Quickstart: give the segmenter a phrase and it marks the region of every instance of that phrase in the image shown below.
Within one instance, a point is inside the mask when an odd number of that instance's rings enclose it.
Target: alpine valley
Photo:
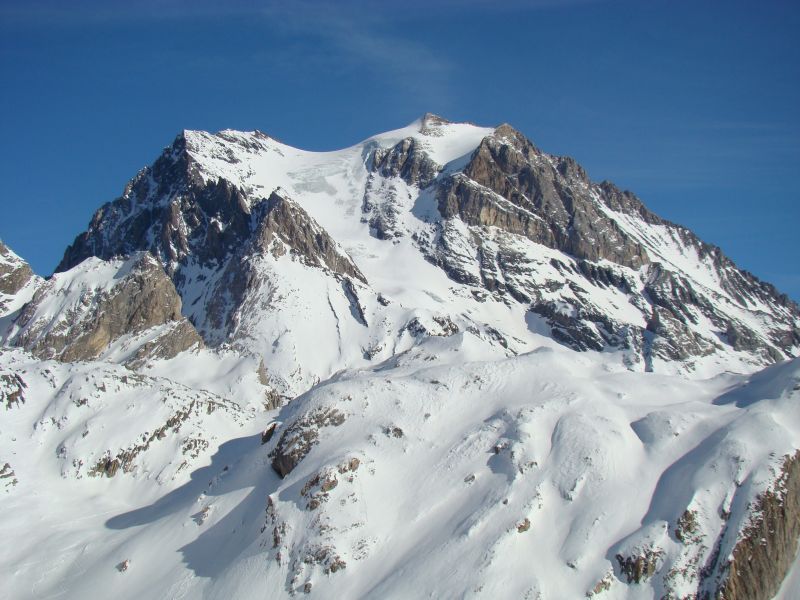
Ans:
[[[345,150],[317,153],[292,148],[263,133],[184,131],[111,202],[100,207],[49,278],[37,277],[25,261],[0,242],[0,571],[4,598],[359,598],[700,599],[751,600],[800,597],[800,308],[685,228],[651,213],[636,196],[606,181],[596,184],[572,158],[548,155],[508,124],[488,129],[427,114],[407,127],[378,135]]]

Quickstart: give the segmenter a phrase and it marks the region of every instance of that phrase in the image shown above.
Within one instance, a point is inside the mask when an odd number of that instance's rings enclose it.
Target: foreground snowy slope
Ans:
[[[759,598],[798,597],[800,517],[800,314],[797,305],[686,230],[651,213],[634,195],[606,182],[594,183],[573,159],[545,154],[509,125],[484,128],[427,115],[410,125],[336,152],[315,153],[292,148],[262,133],[185,131],[112,202],[101,207],[50,278],[36,277],[22,258],[0,243],[0,525],[8,541],[0,551],[3,592],[13,598],[94,597],[106,589],[123,598],[285,598],[299,593],[321,598]]]
[[[161,443],[175,454],[163,454],[118,477],[76,481],[68,462],[79,448],[54,426],[41,430],[41,409],[55,404],[39,392],[40,405],[13,406],[3,415],[17,420],[16,431],[29,431],[23,440],[1,442],[20,483],[1,498],[4,529],[13,540],[24,535],[24,553],[13,543],[4,549],[13,597],[45,597],[65,588],[73,598],[113,585],[120,597],[283,597],[308,589],[313,597],[427,597],[580,598],[592,591],[605,598],[682,598],[701,591],[713,592],[732,570],[728,562],[749,539],[754,552],[766,551],[747,529],[758,524],[759,495],[773,489],[776,501],[797,502],[800,367],[795,360],[751,377],[725,376],[702,382],[658,375],[608,371],[598,359],[555,347],[500,361],[488,345],[469,333],[425,342],[417,350],[370,371],[350,373],[292,402],[277,415],[279,425],[268,442],[235,415],[214,422],[212,444],[229,436],[202,468],[165,477],[183,457],[169,439]],[[34,499],[40,525],[10,518]],[[768,539],[790,561],[796,540]],[[768,574],[756,571],[749,579],[769,587]],[[32,393],[41,375],[25,372]],[[13,368],[20,354],[4,357]],[[60,479],[58,464],[68,466]]]

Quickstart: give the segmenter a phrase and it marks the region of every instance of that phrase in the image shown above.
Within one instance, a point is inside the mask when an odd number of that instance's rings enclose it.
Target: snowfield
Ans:
[[[544,154],[507,125],[485,128],[426,117],[337,152],[314,153],[292,148],[260,132],[185,132],[112,203],[105,204],[67,252],[58,273],[46,279],[33,275],[23,260],[0,243],[0,576],[3,598],[366,598],[609,599],[800,598],[800,357],[800,314],[795,304],[680,227],[650,214],[631,193],[591,181],[572,159]]]
[[[16,475],[0,499],[6,543],[2,551],[7,594],[14,598],[83,597],[112,587],[118,597],[220,598],[285,597],[310,587],[312,596],[351,598],[469,597],[506,598],[581,598],[605,581],[605,598],[680,597],[697,589],[699,572],[717,548],[730,553],[756,495],[772,485],[784,459],[800,444],[800,363],[795,360],[750,377],[726,375],[703,381],[606,369],[600,356],[578,356],[570,350],[545,348],[512,358],[497,358],[484,342],[469,333],[433,340],[375,369],[345,374],[259,419],[211,396],[171,388],[165,405],[163,381],[130,376],[100,363],[65,369],[59,364],[38,365],[19,352],[2,352],[3,374],[15,370],[25,379],[24,400],[5,408],[0,451]],[[90,468],[108,454],[142,441],[193,400],[199,405],[179,431],[153,438],[128,472],[115,477],[88,477]],[[649,551],[658,555],[658,573],[640,584],[628,584],[617,557],[638,557]],[[302,457],[283,480],[271,467],[271,452],[296,436]],[[270,441],[262,445],[261,427],[272,419],[279,424]],[[680,539],[679,523],[686,512],[693,514],[691,534]],[[114,393],[95,406],[99,385]],[[191,439],[208,440],[209,448],[193,448]],[[723,517],[732,533],[720,536]]]

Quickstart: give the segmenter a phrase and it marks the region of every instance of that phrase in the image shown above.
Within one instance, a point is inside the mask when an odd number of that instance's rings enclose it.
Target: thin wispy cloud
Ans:
[[[334,3],[321,0],[230,0],[223,2],[212,0],[139,0],[135,2],[86,0],[35,0],[30,2],[0,3],[0,22],[10,25],[17,23],[55,25],[115,24],[141,20],[150,21],[243,17],[263,19],[268,30],[278,30],[289,37],[285,50],[268,54],[255,53],[244,59],[255,64],[266,64],[289,71],[297,67],[311,69],[321,66],[335,70],[360,70],[380,84],[399,93],[411,93],[421,103],[445,110],[455,102],[450,79],[459,67],[430,45],[401,32],[405,25],[410,32],[419,20],[442,19],[456,11],[460,14],[471,11],[499,13],[542,10],[603,2],[608,0],[508,0],[500,4],[490,0],[438,0],[434,4],[421,0],[408,0],[399,6],[364,0],[344,0]],[[315,45],[293,43],[292,35],[316,38]],[[209,63],[209,57],[197,57],[196,61]]]
[[[233,0],[223,3],[200,0],[190,2],[183,0],[120,2],[100,2],[86,0],[67,3],[49,1],[0,5],[0,20],[7,24],[20,23],[32,25],[67,26],[93,24],[99,25],[125,23],[142,20],[149,21],[244,17],[263,22],[266,31],[279,33],[288,40],[284,50],[267,54],[256,53],[244,59],[255,64],[268,62],[271,66],[288,70],[310,70],[323,66],[328,69],[360,71],[380,84],[400,92],[413,93],[420,100],[439,107],[449,105],[451,95],[448,81],[455,66],[428,45],[400,33],[392,26],[399,19],[412,21],[431,14],[431,10],[413,2],[404,5],[404,11],[395,11],[384,6],[355,1],[332,3],[304,0],[289,2],[279,1]],[[480,0],[473,0],[462,4],[461,9],[484,4]],[[294,42],[301,37],[312,40],[311,44]],[[446,2],[438,6],[437,10],[444,9]]]
[[[335,3],[322,0],[303,0],[291,2],[283,0],[227,0],[223,3],[216,0],[138,0],[134,2],[119,0],[72,0],[68,2],[61,0],[0,1],[0,19],[7,24],[18,22],[64,24],[79,22],[104,22],[137,19],[182,19],[196,17],[220,17],[242,15],[254,15],[263,11],[280,11],[302,13],[310,8],[327,12],[332,8],[360,15],[390,15],[394,18],[405,18],[411,21],[433,15],[441,15],[454,10],[461,12],[473,10],[490,11],[500,13],[523,10],[527,11],[563,8],[605,2],[609,0],[507,0],[499,4],[494,0],[437,0],[435,4],[421,0],[409,0],[397,6],[365,0],[341,0]]]
[[[139,0],[135,2],[84,0],[76,0],[69,2],[54,0],[28,1],[0,3],[0,18],[5,23],[29,23],[33,24],[68,25],[79,23],[99,23],[142,19],[151,20],[183,19],[193,17],[230,16],[257,13],[261,3],[249,0],[233,0],[223,3],[218,3],[201,0],[190,2],[183,0]]]
[[[275,3],[262,11],[263,18],[272,26],[281,28],[285,34],[306,36],[316,39],[316,44],[304,47],[302,55],[294,58],[300,61],[314,61],[325,60],[338,63],[335,68],[360,70],[389,87],[396,88],[398,92],[413,93],[416,98],[437,106],[448,105],[450,100],[449,80],[456,66],[425,43],[397,33],[397,27],[392,28],[387,16],[379,11],[363,12],[356,10],[357,3],[338,4],[333,7],[316,2],[293,2],[289,3]]]

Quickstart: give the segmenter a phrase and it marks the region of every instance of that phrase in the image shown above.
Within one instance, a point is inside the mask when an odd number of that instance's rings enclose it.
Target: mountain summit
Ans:
[[[328,598],[486,597],[491,598],[790,598],[800,593],[800,527],[800,309],[774,287],[739,269],[718,248],[651,212],[635,195],[608,182],[594,182],[575,160],[545,153],[512,126],[480,127],[427,114],[411,124],[334,152],[304,152],[257,131],[184,131],[128,184],[120,197],[100,207],[48,280],[35,276],[25,262],[0,242],[0,467],[0,524],[7,538],[0,563],[9,596],[91,597],[112,587],[119,597],[285,598],[300,594]]]
[[[315,349],[321,363],[305,366],[306,375],[282,384],[297,392],[343,368],[363,364],[353,346],[373,349],[371,361],[389,357],[418,310],[431,306],[420,298],[436,295],[441,300],[435,308],[462,329],[494,330],[511,352],[530,350],[534,333],[542,333],[576,350],[611,351],[631,370],[711,374],[723,370],[746,370],[799,354],[798,307],[771,286],[740,270],[717,248],[705,243],[685,228],[664,220],[649,211],[637,197],[606,182],[594,183],[573,159],[545,154],[509,125],[486,129],[427,114],[406,128],[373,137],[344,151],[314,153],[290,148],[259,132],[183,132],[152,166],[144,169],[128,185],[123,196],[97,211],[88,229],[67,250],[57,271],[66,271],[92,255],[105,260],[144,250],[155,256],[175,283],[186,313],[208,344],[232,343],[263,355],[280,354],[291,363],[302,363],[299,338],[277,350],[272,347],[286,315],[257,299],[266,297],[303,298],[313,314],[331,313],[314,327],[325,339],[338,339],[349,327],[348,343]],[[405,311],[384,306],[377,297],[396,298]],[[388,320],[390,328],[370,325]]]

